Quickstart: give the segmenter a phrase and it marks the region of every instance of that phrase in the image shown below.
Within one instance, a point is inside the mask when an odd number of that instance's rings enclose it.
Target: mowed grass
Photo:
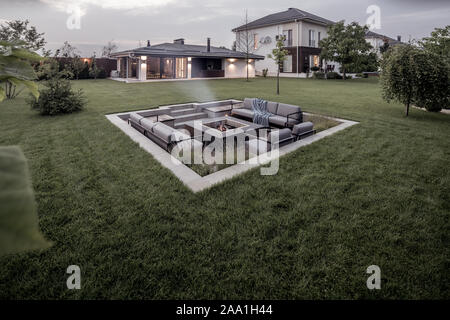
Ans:
[[[406,119],[402,105],[383,103],[377,79],[343,80],[281,79],[281,96],[275,96],[275,79],[256,79],[249,82],[239,79],[161,83],[127,84],[106,80],[73,82],[74,86],[84,90],[89,100],[86,110],[76,114],[54,117],[41,117],[29,109],[23,97],[0,104],[0,145],[20,145],[28,159],[37,201],[41,230],[54,245],[48,250],[2,257],[0,261],[0,298],[63,299],[180,299],[329,299],[392,298],[413,299],[449,298],[450,116],[413,109]],[[282,158],[278,175],[262,177],[258,168],[197,194],[193,194],[173,175],[105,118],[104,114],[190,101],[203,101],[245,97],[258,97],[302,106],[304,111],[358,121],[357,125],[300,149]],[[366,268],[371,265],[379,265],[382,273],[381,290],[369,291],[366,286]],[[66,267],[74,264],[81,267],[82,290],[66,289]]]

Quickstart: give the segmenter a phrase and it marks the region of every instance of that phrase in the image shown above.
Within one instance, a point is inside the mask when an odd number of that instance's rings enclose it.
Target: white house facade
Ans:
[[[272,52],[279,36],[285,36],[285,48],[289,53],[286,60],[280,70],[282,76],[303,76],[312,69],[319,68],[324,68],[334,69],[333,64],[328,64],[325,67],[319,56],[320,54],[319,41],[327,36],[327,27],[335,22],[317,16],[295,8],[290,8],[286,11],[263,17],[240,27],[233,29],[236,35],[236,42],[241,41],[242,37],[247,37],[248,33],[252,38],[252,53],[265,57]],[[256,74],[261,74],[264,69],[268,69],[268,75],[272,76],[277,74],[277,66],[273,60],[269,59],[255,61]]]
[[[286,77],[305,77],[307,72],[318,70],[334,71],[340,73],[340,63],[328,61],[326,63],[320,59],[320,51],[319,42],[327,36],[327,27],[335,23],[334,22],[310,13],[294,8],[290,8],[286,11],[280,12],[263,17],[236,28],[232,30],[236,36],[236,43],[242,43],[242,39],[250,37],[252,46],[251,53],[266,57],[275,48],[276,42],[279,36],[285,36],[286,39],[284,48],[289,52],[287,58],[280,69],[280,75]],[[397,40],[369,31],[366,34],[366,39],[372,46],[377,54],[381,56],[381,49],[386,42],[390,45],[394,45],[400,43],[400,36]],[[267,59],[255,61],[255,71],[257,75],[261,75],[263,70],[267,68],[269,77],[277,75],[277,64],[271,59]]]

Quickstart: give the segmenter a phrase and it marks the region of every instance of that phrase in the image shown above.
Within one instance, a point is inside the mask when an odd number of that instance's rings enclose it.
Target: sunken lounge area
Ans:
[[[149,153],[164,166],[168,168],[194,192],[200,191],[224,180],[255,167],[269,163],[280,156],[355,124],[356,122],[305,113],[299,106],[245,97],[243,101],[232,99],[220,101],[171,105],[145,110],[107,115],[106,117]],[[255,100],[265,103],[265,119],[261,120],[257,115],[261,115]]]

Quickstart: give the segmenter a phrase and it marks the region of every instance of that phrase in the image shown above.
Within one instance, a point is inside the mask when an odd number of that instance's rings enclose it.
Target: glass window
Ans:
[[[313,30],[309,30],[309,46],[311,47],[315,47],[315,31]]]
[[[157,79],[161,78],[160,66],[160,62],[161,62],[159,57],[147,57],[147,79]]]
[[[176,78],[187,78],[187,58],[176,58]]]
[[[287,30],[283,31],[283,36],[285,37],[284,46],[292,47],[291,46],[293,45],[292,40],[292,30]]]
[[[286,59],[283,62],[283,72],[292,72],[292,55],[288,55],[287,57],[286,55]]]

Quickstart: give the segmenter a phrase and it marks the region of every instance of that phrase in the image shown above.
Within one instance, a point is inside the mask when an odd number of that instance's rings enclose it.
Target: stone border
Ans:
[[[172,171],[189,189],[195,193],[204,190],[233,177],[243,173],[251,169],[267,164],[276,158],[268,153],[252,158],[253,162],[257,159],[256,163],[250,163],[250,160],[231,166],[203,177],[188,167],[152,141],[127,124],[128,123],[119,117],[131,112],[120,113],[105,115],[109,121],[120,129],[142,148],[153,156],[162,165]],[[338,125],[279,148],[279,157],[283,156],[296,150],[354,125],[358,124],[358,122],[336,118],[322,116],[342,123]],[[310,113],[303,112],[308,116]]]

